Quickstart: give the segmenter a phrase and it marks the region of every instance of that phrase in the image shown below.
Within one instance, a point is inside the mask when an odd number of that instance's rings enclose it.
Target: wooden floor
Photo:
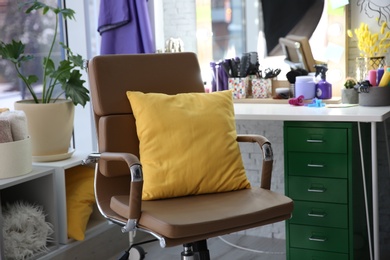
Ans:
[[[276,239],[262,238],[251,236],[244,236],[235,234],[209,239],[208,242],[208,246],[210,253],[211,260],[268,260],[286,260],[285,249],[285,240]],[[153,242],[142,246],[146,253],[145,260],[150,260],[154,259],[163,260],[181,259],[180,256],[182,250],[182,246],[167,248],[160,248],[158,242]],[[121,252],[119,254],[109,259],[111,260],[117,259],[121,256]]]

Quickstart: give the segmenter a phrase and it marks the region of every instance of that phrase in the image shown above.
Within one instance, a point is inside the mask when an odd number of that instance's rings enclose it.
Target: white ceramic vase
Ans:
[[[71,157],[72,153],[69,151],[71,138],[73,129],[74,117],[74,105],[71,100],[60,99],[53,103],[41,104],[37,104],[32,100],[24,100],[15,102],[14,107],[15,110],[22,110],[26,115],[29,135],[31,139],[32,155],[34,161],[52,161],[65,159]]]

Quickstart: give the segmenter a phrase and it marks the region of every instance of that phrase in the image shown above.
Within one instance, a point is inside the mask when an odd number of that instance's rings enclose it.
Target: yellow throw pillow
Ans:
[[[250,187],[244,168],[239,146],[236,140],[237,136],[235,124],[234,111],[231,91],[226,91],[210,93],[186,93],[174,95],[169,95],[157,93],[147,93],[127,91],[127,95],[136,120],[137,134],[140,141],[140,159],[143,169],[144,178],[143,199],[150,200],[184,196],[189,195],[231,191]]]
[[[84,240],[86,228],[91,214],[93,210],[93,206],[95,202],[94,189],[94,169],[86,166],[77,166],[72,168],[67,169],[65,173],[66,190],[67,208],[67,229],[68,237],[77,240]]]

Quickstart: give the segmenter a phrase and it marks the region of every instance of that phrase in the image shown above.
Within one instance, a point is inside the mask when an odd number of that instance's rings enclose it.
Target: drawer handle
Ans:
[[[322,193],[326,191],[326,189],[324,188],[308,188],[307,191],[309,192]]]
[[[309,143],[323,143],[323,140],[313,139],[307,139],[306,141]]]
[[[320,214],[316,213],[311,213],[311,212],[307,214],[309,217],[316,217],[323,218],[327,215],[324,213]]]
[[[308,240],[313,241],[320,242],[324,242],[328,239],[325,237],[318,237],[312,236],[308,238],[310,239]]]
[[[323,168],[324,166],[325,165],[317,164],[307,164],[308,167],[317,168]]]

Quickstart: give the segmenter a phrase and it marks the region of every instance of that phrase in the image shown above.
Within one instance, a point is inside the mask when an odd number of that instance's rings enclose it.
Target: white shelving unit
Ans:
[[[76,151],[70,159],[52,162],[33,162],[33,169],[31,173],[13,178],[4,179],[0,179],[0,201],[2,204],[14,202],[20,200],[35,204],[42,205],[47,216],[46,221],[52,223],[54,228],[53,241],[48,244],[49,252],[40,253],[34,256],[33,259],[45,260],[48,259],[106,259],[119,254],[129,246],[129,238],[127,233],[123,234],[120,230],[120,226],[110,223],[102,217],[96,206],[89,220],[84,241],[76,241],[67,237],[67,217],[65,175],[67,169],[81,165],[83,160],[87,157],[88,153],[84,152]],[[0,260],[5,259],[4,253],[3,236],[2,232],[0,232]],[[0,231],[3,230],[2,223],[0,220]],[[0,206],[0,219],[2,216],[2,211]]]
[[[56,193],[57,196],[56,201],[58,213],[59,231],[59,244],[67,244],[73,241],[72,239],[68,239],[67,232],[67,215],[66,198],[65,175],[65,170],[81,165],[83,160],[87,158],[88,153],[84,152],[76,151],[71,158],[64,160],[60,161],[48,162],[34,162],[33,165],[42,167],[46,167],[54,169]],[[97,229],[105,229],[108,225],[106,220],[101,216],[96,207],[93,213],[90,218],[87,228],[86,236],[93,233]]]
[[[40,260],[60,258],[67,259],[98,259],[105,259],[106,256],[112,256],[124,250],[128,245],[128,234],[122,234],[119,226],[108,222],[100,213],[95,205],[94,210],[90,217],[85,235],[84,241],[77,241],[68,238],[67,231],[67,210],[65,178],[67,169],[81,165],[83,160],[87,158],[89,152],[75,151],[71,158],[62,161],[44,162],[34,162],[33,166],[51,169],[54,173],[54,178],[55,196],[53,201],[55,201],[58,219],[58,240],[59,244],[57,249],[39,257]]]
[[[66,198],[65,175],[65,170],[76,166],[81,165],[83,159],[85,159],[88,154],[86,153],[76,151],[73,156],[68,159],[59,161],[49,162],[34,162],[33,165],[43,167],[50,168],[54,169],[55,174],[54,175],[56,191],[56,203],[58,212],[59,232],[59,244],[66,244],[70,241],[67,235],[67,219]]]
[[[22,201],[43,206],[44,211],[47,216],[46,220],[52,224],[54,229],[53,240],[54,241],[47,245],[50,251],[56,250],[59,246],[58,242],[59,232],[58,214],[56,202],[56,195],[54,181],[54,169],[39,167],[34,167],[32,171],[28,174],[12,178],[2,179],[0,181],[0,201],[2,205],[7,203],[11,204],[17,201]],[[0,232],[0,259],[5,259],[4,253],[3,236],[3,232]],[[0,230],[3,230],[2,222],[0,222]],[[2,216],[2,210],[0,206],[0,219]]]

